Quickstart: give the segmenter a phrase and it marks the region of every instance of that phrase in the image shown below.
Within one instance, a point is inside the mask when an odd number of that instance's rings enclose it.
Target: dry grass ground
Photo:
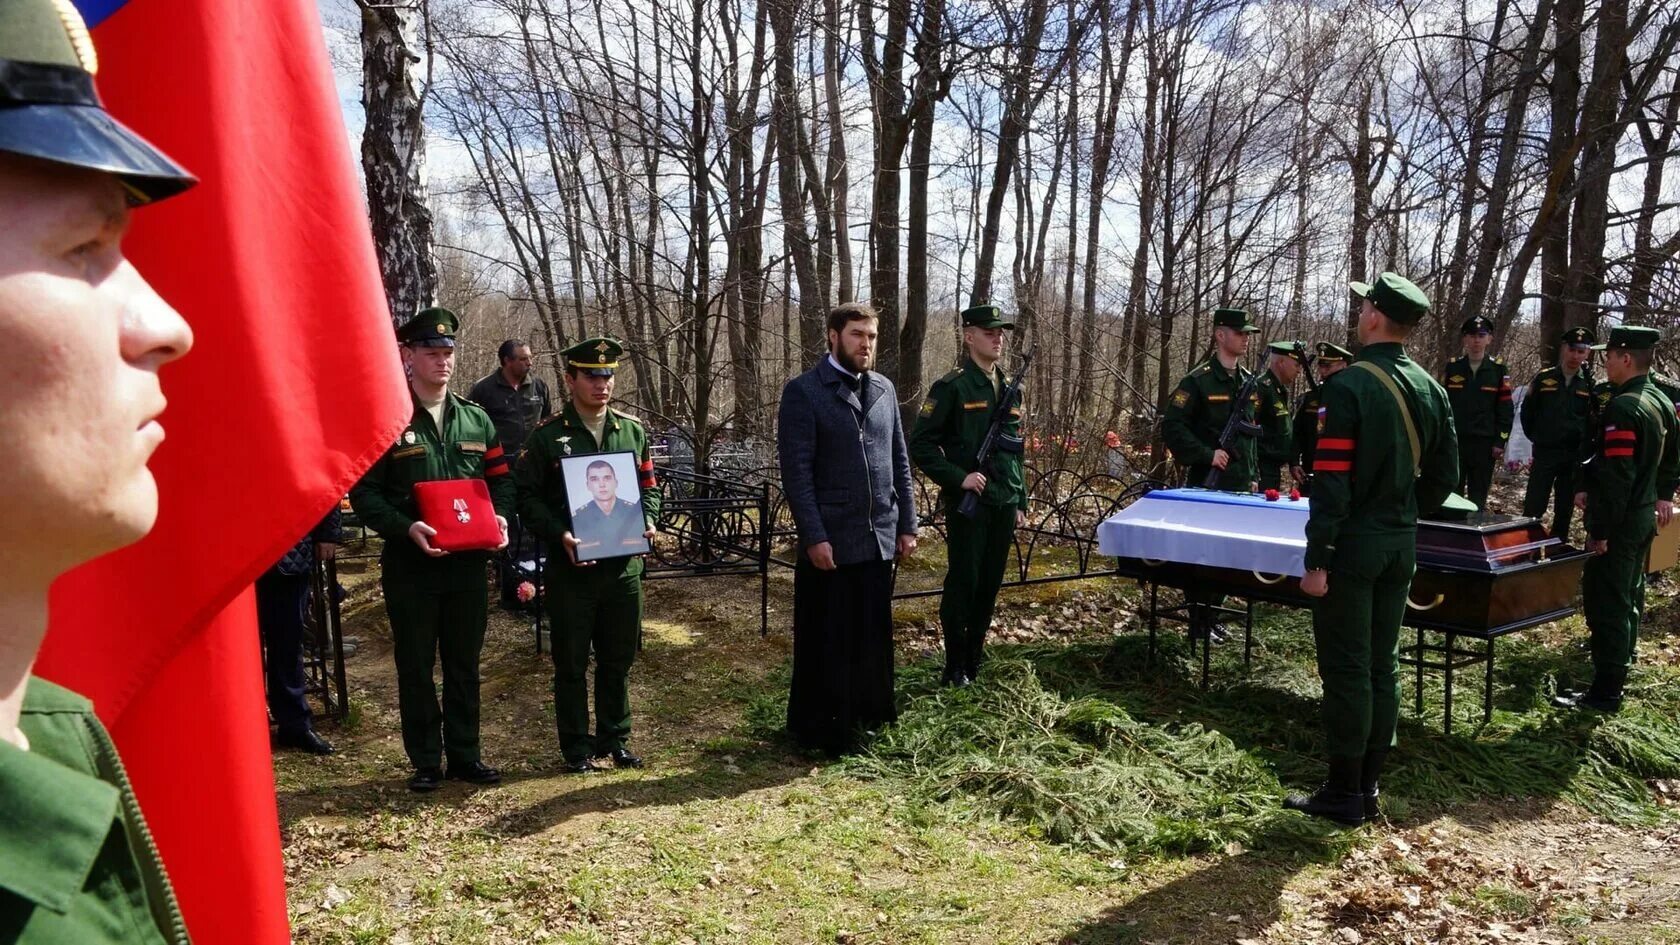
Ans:
[[[646,647],[632,675],[637,747],[649,767],[582,777],[558,774],[547,658],[535,653],[528,625],[495,613],[484,653],[484,756],[506,772],[502,787],[475,791],[453,783],[423,798],[406,792],[388,636],[376,590],[360,582],[348,623],[367,643],[348,663],[357,711],[348,726],[322,726],[341,752],[325,760],[285,753],[276,762],[295,935],[300,943],[544,942],[951,943],[1680,942],[1678,833],[1662,807],[1663,783],[1635,816],[1595,816],[1560,776],[1527,796],[1489,796],[1473,775],[1438,790],[1425,768],[1458,764],[1502,743],[1498,734],[1439,736],[1437,719],[1410,725],[1400,755],[1405,765],[1390,824],[1283,843],[1234,843],[1185,855],[1050,841],[1032,822],[961,801],[933,801],[893,779],[799,756],[772,734],[788,658],[789,581],[776,576],[769,638],[758,637],[758,584],[742,578],[650,582]],[[1296,616],[1267,613],[1268,639],[1251,682],[1239,681],[1232,653],[1218,652],[1218,686],[1205,697],[1186,684],[1181,662],[1091,692],[1173,733],[1188,720],[1233,732],[1234,745],[1298,788],[1311,759],[1268,726],[1245,728],[1241,712],[1285,711],[1282,727],[1312,730],[1310,650]],[[1115,630],[1135,630],[1130,594],[1110,581],[1014,591],[1000,620],[1004,640],[1052,640],[1096,654]],[[1541,655],[1570,660],[1574,621],[1540,633],[1499,694],[1506,732],[1535,710]],[[922,696],[936,600],[917,600],[899,610],[908,701]],[[1648,650],[1653,672],[1669,673],[1673,611],[1659,598]]]

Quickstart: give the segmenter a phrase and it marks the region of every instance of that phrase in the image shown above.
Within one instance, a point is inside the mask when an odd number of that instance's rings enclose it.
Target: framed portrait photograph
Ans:
[[[640,498],[635,454],[629,451],[566,456],[561,459],[568,507],[571,513],[572,533],[579,541],[575,556],[580,561],[593,561],[649,553],[650,546],[645,534],[647,527]]]

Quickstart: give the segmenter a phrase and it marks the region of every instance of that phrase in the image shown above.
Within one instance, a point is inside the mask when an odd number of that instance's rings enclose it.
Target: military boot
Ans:
[[[1312,795],[1290,795],[1283,801],[1286,808],[1330,820],[1343,826],[1356,827],[1364,822],[1365,798],[1360,788],[1363,768],[1363,756],[1330,758],[1327,781]]]
[[[1627,674],[1625,670],[1616,671],[1600,670],[1595,672],[1591,686],[1587,690],[1560,693],[1552,699],[1552,704],[1557,707],[1572,709],[1587,709],[1612,714],[1619,712],[1623,701],[1623,691]]]
[[[1365,820],[1370,821],[1380,819],[1379,796],[1378,781],[1389,751],[1387,748],[1368,750],[1363,762],[1361,780],[1361,791],[1363,799],[1363,813]]]

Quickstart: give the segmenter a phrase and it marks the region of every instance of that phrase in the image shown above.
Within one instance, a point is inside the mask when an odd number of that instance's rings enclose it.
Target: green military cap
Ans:
[[[1461,334],[1491,334],[1494,329],[1494,323],[1485,316],[1477,315],[1466,319],[1461,326]]]
[[[624,351],[622,344],[615,339],[600,337],[579,342],[561,352],[568,368],[581,370],[585,375],[610,377],[614,375]]]
[[[1350,282],[1350,289],[1358,296],[1371,302],[1376,309],[1392,321],[1402,324],[1416,324],[1430,309],[1430,303],[1426,295],[1411,281],[1393,272],[1383,272],[1374,283]]]
[[[1591,346],[1597,341],[1591,330],[1583,326],[1578,326],[1564,331],[1561,336],[1561,344],[1572,346]]]
[[[1274,341],[1267,344],[1267,349],[1270,353],[1293,358],[1300,363],[1304,363],[1307,352],[1304,343],[1297,341]]]
[[[963,327],[995,328],[1014,329],[1015,323],[1003,315],[1000,307],[993,303],[988,302],[968,308],[961,313]]]
[[[1215,309],[1213,323],[1215,328],[1223,327],[1250,333],[1256,333],[1261,329],[1249,321],[1247,311],[1241,308],[1227,307],[1220,307]]]
[[[130,202],[137,205],[172,196],[192,186],[197,180],[166,155],[106,112],[95,88],[94,76],[98,68],[97,54],[85,24],[71,0],[0,0],[0,150],[36,159],[115,175],[128,189]]]
[[[452,311],[439,307],[431,307],[421,311],[397,330],[397,339],[401,344],[422,347],[435,347],[454,348],[455,336],[459,327],[459,320]]]
[[[1316,344],[1317,359],[1323,361],[1349,361],[1353,360],[1353,354],[1347,349],[1335,344],[1327,342],[1320,342]]]
[[[1632,326],[1622,325],[1612,329],[1607,343],[1595,344],[1592,350],[1653,350],[1661,339],[1661,332],[1657,329],[1644,326]]]

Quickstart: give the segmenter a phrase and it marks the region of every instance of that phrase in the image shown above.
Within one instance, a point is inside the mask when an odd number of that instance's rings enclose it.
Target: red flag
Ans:
[[[53,588],[50,631],[36,671],[91,697],[120,747],[197,944],[261,945],[290,941],[251,583],[319,520],[405,425],[412,406],[393,352],[394,340],[314,0],[132,0],[95,28],[100,90],[110,111],[198,175],[203,183],[180,197],[138,211],[125,249],[138,268],[192,325],[197,342],[189,356],[163,371],[168,437],[151,463],[161,488],[159,524],[145,541],[67,574]]]

